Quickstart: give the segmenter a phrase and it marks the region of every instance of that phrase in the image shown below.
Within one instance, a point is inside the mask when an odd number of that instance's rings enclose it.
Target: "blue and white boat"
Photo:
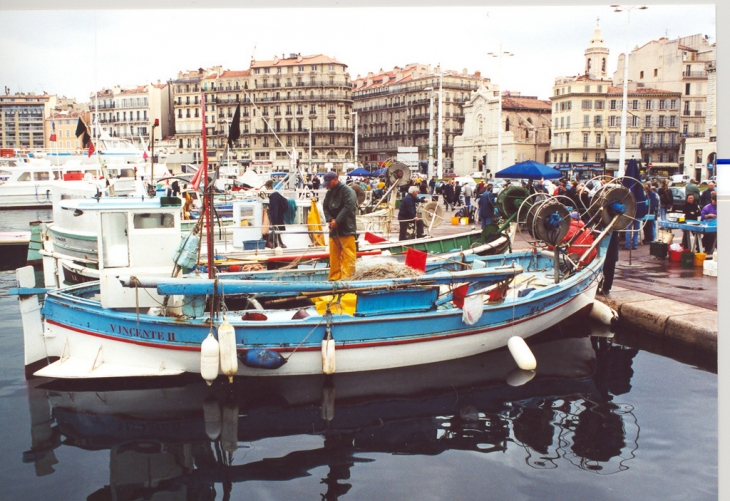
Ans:
[[[636,210],[629,191],[619,185],[609,185],[594,199],[593,224],[584,230],[596,238],[579,246],[564,241],[570,227],[570,215],[563,205],[551,198],[531,206],[525,223],[537,242],[533,250],[493,256],[466,256],[470,269],[448,262],[433,264],[421,275],[370,280],[328,281],[322,270],[275,271],[218,275],[211,279],[190,275],[176,279],[177,271],[160,277],[158,262],[176,254],[176,263],[185,270],[189,252],[166,235],[164,225],[147,226],[155,217],[130,221],[123,231],[100,233],[100,281],[46,292],[40,309],[31,268],[18,269],[25,342],[25,364],[29,372],[52,378],[89,378],[155,376],[200,373],[208,382],[219,376],[268,376],[370,371],[452,360],[502,348],[513,338],[527,338],[593,305],[611,230],[626,227]],[[101,227],[120,215],[102,213]],[[544,248],[546,242],[556,246],[552,251]]]

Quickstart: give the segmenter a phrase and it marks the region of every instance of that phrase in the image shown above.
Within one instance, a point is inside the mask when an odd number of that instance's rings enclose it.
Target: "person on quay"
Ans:
[[[697,183],[695,179],[691,179],[685,186],[685,193],[686,197],[691,194],[695,195],[695,199],[699,204],[700,196],[700,192],[699,188],[696,183]]]
[[[479,208],[478,213],[482,229],[483,229],[494,220],[495,204],[494,195],[492,191],[493,187],[492,184],[487,184],[486,189],[479,199]]]
[[[700,202],[700,207],[704,208],[711,203],[711,197],[715,190],[715,184],[713,181],[709,181],[708,188],[701,193],[699,198]]]
[[[701,211],[701,220],[705,222],[710,222],[717,219],[717,193],[713,191],[710,196],[710,203],[704,206]],[[704,233],[702,239],[702,244],[705,252],[709,254],[714,247],[716,240],[716,233]]]
[[[433,197],[435,189],[436,183],[435,177],[431,177],[431,178],[428,183],[429,188],[430,196]]]
[[[471,198],[473,193],[473,189],[471,185],[467,183],[464,187],[463,191],[466,208],[471,206]]]
[[[451,181],[444,181],[444,184],[442,188],[442,194],[444,199],[445,209],[447,211],[449,211],[449,204],[453,210],[454,187],[451,183]]]
[[[419,193],[419,189],[416,185],[409,188],[408,193],[403,199],[400,206],[398,217],[400,227],[399,240],[406,240],[414,238],[424,238],[424,229],[423,220],[417,216],[416,204],[420,202],[418,198]],[[407,231],[415,225],[415,231]]]
[[[458,181],[456,181],[454,187],[454,197],[452,202],[452,206],[455,210],[456,206],[458,206],[462,205],[460,200],[462,189],[462,187]]]
[[[701,210],[697,199],[694,194],[689,194],[686,199],[684,210],[684,217],[685,221],[698,221],[701,216]],[[690,232],[685,230],[683,236],[682,248],[691,249],[691,238]]]
[[[665,178],[661,183],[661,187],[657,191],[660,201],[660,209],[659,207],[660,217],[661,221],[667,221],[667,213],[673,211],[673,196],[671,191],[668,186],[668,182]]]
[[[656,240],[656,220],[658,217],[658,213],[660,202],[659,196],[656,193],[650,183],[646,182],[644,186],[647,199],[649,202],[649,208],[648,215],[654,215],[654,220],[647,220],[644,227],[644,243],[647,244]]]
[[[351,188],[340,182],[336,173],[329,170],[324,176],[324,184],[327,190],[323,203],[324,216],[330,231],[329,245],[330,251],[330,265],[329,280],[338,280],[345,279],[353,275],[355,271],[356,251],[356,215],[357,201],[355,193]]]

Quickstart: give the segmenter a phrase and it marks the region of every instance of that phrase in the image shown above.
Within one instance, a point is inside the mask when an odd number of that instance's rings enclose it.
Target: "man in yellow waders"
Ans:
[[[330,265],[329,280],[339,280],[349,278],[355,272],[356,249],[356,215],[357,201],[355,192],[349,187],[340,182],[336,173],[329,171],[324,176],[324,185],[328,190],[323,202],[324,215],[330,230],[329,246],[330,250]]]

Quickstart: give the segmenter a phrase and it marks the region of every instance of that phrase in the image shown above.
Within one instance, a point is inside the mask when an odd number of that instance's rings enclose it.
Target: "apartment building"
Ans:
[[[172,113],[175,137],[177,141],[177,148],[176,152],[182,161],[189,162],[202,162],[202,121],[201,117],[202,111],[201,105],[204,79],[212,75],[219,75],[223,70],[219,67],[205,69],[201,68],[193,71],[179,72],[177,78],[170,81],[173,109]],[[215,159],[216,152],[212,144],[216,144],[217,138],[214,136],[207,138],[210,149],[207,153],[209,157]],[[206,118],[209,112],[215,118],[215,102],[206,103]]]
[[[623,87],[614,85],[613,80],[609,79],[606,64],[608,51],[603,41],[600,28],[596,27],[584,55],[584,74],[573,77],[556,77],[551,98],[553,126],[551,145],[551,161],[558,164],[583,163],[605,166],[607,171],[617,171],[620,152],[621,120],[623,105]],[[642,161],[642,169],[652,168],[667,175],[680,170],[680,127],[681,91],[651,87],[629,80],[627,91],[627,114],[625,160],[635,159]],[[619,69],[624,64],[619,60]]]
[[[97,125],[111,136],[131,140],[135,145],[143,147],[149,144],[152,125],[155,120],[159,120],[159,126],[155,131],[155,136],[157,140],[169,134],[172,130],[169,111],[170,103],[170,88],[167,83],[162,83],[142,85],[131,88],[124,88],[117,86],[91,94],[89,106],[91,114],[91,125]]]
[[[82,149],[81,141],[75,134],[79,117],[83,118],[85,122],[89,122],[89,112],[79,106],[77,107],[57,109],[51,110],[50,115],[45,118],[45,123],[44,128],[46,132],[47,144],[47,148],[53,151],[66,152],[70,153]]]
[[[44,122],[49,113],[50,108],[56,103],[56,96],[46,94],[24,93],[11,94],[10,89],[6,87],[4,95],[0,95],[0,148],[12,148],[22,152],[46,148],[48,137],[45,133]]]
[[[491,178],[497,171],[500,164],[502,169],[518,162],[533,160],[543,163],[549,163],[552,102],[522,95],[515,92],[505,92],[502,97],[502,110],[500,123],[499,87],[490,83],[481,85],[469,98],[463,106],[464,120],[464,133],[454,139],[454,171],[456,175],[464,176],[474,172],[480,171],[486,174],[488,169]],[[497,152],[500,141],[502,160],[498,163]]]
[[[241,133],[240,144],[250,152],[251,164],[258,172],[287,171],[290,165],[290,154],[295,147],[297,156],[305,169],[314,172],[323,172],[327,170],[343,171],[346,163],[352,163],[354,158],[354,142],[352,108],[352,86],[346,64],[325,55],[304,56],[294,53],[263,61],[251,60],[248,89],[244,89],[245,102],[241,110]]]
[[[471,92],[475,91],[483,84],[489,84],[490,80],[481,76],[479,70],[470,75],[466,69],[461,72],[452,71],[417,63],[388,71],[370,72],[364,77],[359,77],[353,82],[352,95],[358,120],[358,161],[364,165],[373,165],[397,155],[398,147],[417,147],[420,164],[423,171],[430,156],[436,159],[438,150],[438,122],[439,88],[443,89],[442,115],[443,141],[441,145],[444,159],[443,173],[453,172],[454,140],[464,132],[464,118],[463,105],[469,101]],[[429,151],[429,136],[432,130],[433,151]]]
[[[716,145],[715,122],[708,123],[708,116],[715,116],[716,110],[709,110],[710,106],[716,107],[715,87],[709,81],[710,73],[714,71],[716,63],[716,44],[710,43],[707,36],[696,34],[695,35],[673,39],[661,38],[649,42],[632,50],[629,55],[629,81],[636,82],[637,88],[646,87],[658,88],[681,93],[680,120],[681,146],[678,159],[682,173],[690,175],[698,179],[703,179],[714,174],[714,166],[716,162]],[[620,54],[614,78],[615,85],[622,86],[623,76],[624,54]]]

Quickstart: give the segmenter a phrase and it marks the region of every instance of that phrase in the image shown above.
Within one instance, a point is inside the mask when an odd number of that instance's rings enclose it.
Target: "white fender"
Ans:
[[[219,344],[211,331],[201,345],[201,376],[204,378],[208,385],[211,385],[218,375],[219,369]]]
[[[590,313],[590,317],[606,325],[614,325],[618,320],[618,314],[611,308],[605,304],[599,301],[594,300],[592,308]]]
[[[519,368],[527,371],[536,369],[536,360],[534,356],[524,340],[518,336],[513,336],[508,341],[508,348]]]
[[[335,341],[332,339],[323,339],[322,342],[322,370],[324,374],[333,374],[335,371]]]
[[[229,381],[233,383],[233,377],[236,373],[238,369],[238,361],[236,347],[236,342],[235,329],[224,317],[224,321],[218,328],[218,337],[220,356],[220,364],[222,373],[229,377]]]
[[[208,397],[203,403],[203,410],[206,434],[211,440],[215,440],[220,436],[222,428],[222,416],[220,406],[217,399]]]
[[[221,446],[224,451],[232,453],[236,451],[238,447],[238,404],[228,402],[223,405],[222,416]]]

